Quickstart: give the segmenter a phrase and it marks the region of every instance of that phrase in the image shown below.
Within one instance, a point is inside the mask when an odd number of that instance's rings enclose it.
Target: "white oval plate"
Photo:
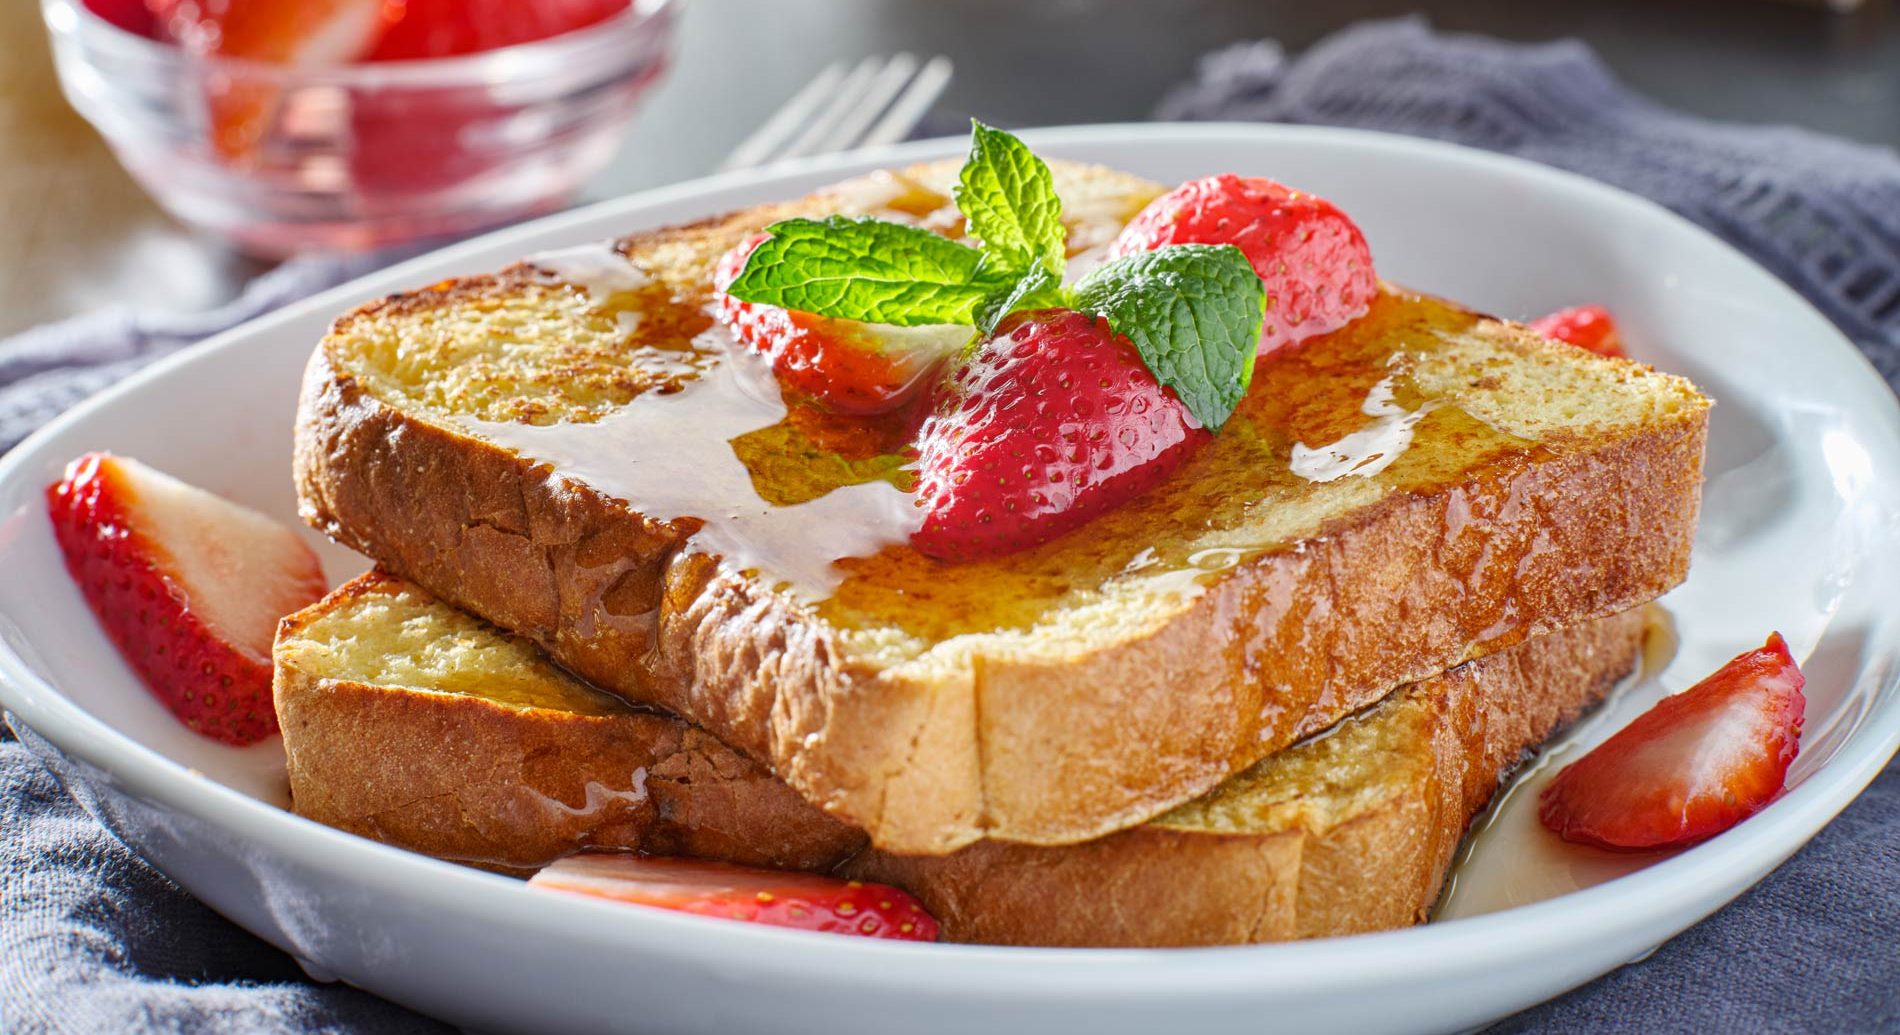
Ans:
[[[1808,727],[1788,794],[1728,834],[1614,880],[1541,902],[1402,931],[1296,944],[1175,951],[1043,950],[904,945],[812,935],[561,897],[338,833],[283,812],[281,758],[275,742],[239,752],[192,737],[159,709],[112,652],[61,569],[40,494],[71,457],[91,448],[119,450],[289,520],[295,514],[287,467],[293,406],[302,363],[330,319],[350,304],[448,276],[489,270],[523,255],[793,195],[863,169],[961,152],[960,139],[716,178],[635,196],[495,234],[379,273],[235,330],[137,376],[75,410],[0,462],[0,702],[28,725],[89,806],[158,867],[225,915],[325,972],[452,1022],[488,1030],[889,1031],[1457,1030],[1498,1017],[1575,986],[1640,954],[1723,905],[1792,853],[1870,781],[1900,741],[1895,587],[1900,585],[1900,414],[1888,389],[1837,331],[1786,287],[1710,235],[1640,199],[1532,164],[1428,142],[1348,131],[1254,126],[1190,125],[1072,128],[1027,134],[1043,153],[1110,164],[1171,182],[1222,171],[1269,175],[1330,196],[1363,225],[1385,277],[1519,318],[1584,300],[1614,307],[1639,358],[1692,377],[1715,399],[1702,530],[1690,580],[1668,598],[1682,646],[1661,678],[1617,700],[1595,736],[1781,628],[1810,675]],[[362,560],[326,546],[332,575],[348,575]]]

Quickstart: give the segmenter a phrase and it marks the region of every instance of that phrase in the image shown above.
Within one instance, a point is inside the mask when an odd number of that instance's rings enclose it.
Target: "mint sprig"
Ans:
[[[1051,169],[1016,137],[973,120],[972,147],[952,194],[959,210],[965,217],[969,234],[981,240],[990,269],[1025,276],[1038,266],[1060,279],[1066,259],[1066,232],[1061,221],[1061,201],[1054,189]]]
[[[1246,257],[1234,246],[1174,245],[1122,258],[1098,267],[1072,289],[1065,288],[1066,235],[1050,169],[1014,136],[973,121],[972,150],[953,193],[978,249],[912,225],[862,218],[793,219],[774,224],[726,291],[737,299],[837,318],[901,326],[937,324],[971,325],[987,335],[1011,312],[1064,306],[1097,315],[1132,342],[1157,381],[1174,389],[1198,423],[1217,432],[1233,412],[1251,378],[1265,307],[1265,288]]]
[[[1033,267],[1005,290],[986,297],[978,306],[975,313],[975,326],[985,336],[993,333],[997,325],[1011,313],[1030,309],[1060,307],[1068,304],[1067,295],[1063,288],[1060,275],[1039,265]]]
[[[1157,380],[1174,388],[1186,407],[1204,427],[1219,429],[1244,395],[1252,375],[1265,309],[1265,287],[1248,258],[1236,246],[1179,245],[1133,254],[1097,267],[1074,287],[1074,307],[1105,319],[1117,332],[1130,339]]]
[[[793,219],[775,223],[727,290],[734,298],[838,318],[904,326],[974,323],[975,307],[1007,285],[978,275],[983,255],[977,250],[913,225],[835,215],[822,220]]]

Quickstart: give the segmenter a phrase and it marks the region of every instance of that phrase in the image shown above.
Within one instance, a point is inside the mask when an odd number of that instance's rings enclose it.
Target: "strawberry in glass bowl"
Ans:
[[[638,102],[666,67],[675,29],[671,0],[42,0],[61,83],[68,100],[101,131],[130,173],[168,212],[256,254],[279,256],[314,248],[365,249],[420,238],[463,234],[558,208],[610,159]]]

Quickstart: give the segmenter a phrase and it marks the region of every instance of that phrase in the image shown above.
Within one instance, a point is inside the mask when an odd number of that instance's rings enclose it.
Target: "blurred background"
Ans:
[[[706,174],[818,71],[834,61],[902,51],[950,57],[956,73],[922,128],[961,133],[968,115],[1011,127],[1148,119],[1167,90],[1191,78],[1202,55],[1237,41],[1273,38],[1293,53],[1356,21],[1420,12],[1437,28],[1528,42],[1575,36],[1591,45],[1624,83],[1679,111],[1740,122],[1793,124],[1867,143],[1900,146],[1900,9],[1890,0],[1831,6],[1766,0],[1576,0],[1564,3],[1474,0],[1419,4],[1363,0],[1317,4],[1295,0],[680,0],[672,5],[673,56],[600,171],[587,177],[580,199],[607,197]],[[72,109],[58,84],[39,2],[0,0],[0,205],[13,231],[0,263],[0,334],[110,305],[189,312],[226,301],[270,264],[178,222],[159,208],[122,167],[94,127]],[[162,182],[172,173],[162,166],[146,174]]]

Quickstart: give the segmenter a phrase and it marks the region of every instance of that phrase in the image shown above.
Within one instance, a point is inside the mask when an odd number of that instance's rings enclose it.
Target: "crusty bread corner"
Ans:
[[[772,774],[702,731],[670,717],[637,711],[558,670],[526,642],[436,603],[416,588],[374,571],[344,585],[315,605],[282,620],[274,649],[276,706],[283,733],[294,812],[313,820],[399,847],[507,872],[527,871],[582,848],[626,849],[797,869],[823,869],[863,845],[864,836],[812,807]]]
[[[914,893],[941,923],[947,940],[1012,945],[1153,947],[1234,944],[1342,935],[1408,926],[1428,918],[1470,820],[1486,806],[1509,771],[1551,734],[1603,698],[1639,659],[1646,625],[1640,609],[1546,635],[1402,689],[1328,733],[1275,754],[1207,795],[1143,825],[1084,844],[1053,848],[985,841],[944,857],[902,857],[868,849],[841,868],[852,877],[896,884]]]
[[[1707,402],[1682,380],[1564,352],[1522,329],[1466,314],[1461,346],[1505,362],[1470,383],[1495,395],[1514,361],[1542,370],[1577,370],[1625,409],[1645,413],[1595,436],[1552,435],[1538,454],[1518,453],[1449,488],[1372,494],[1372,479],[1344,479],[1316,490],[1340,509],[1276,548],[1251,554],[1174,603],[1061,611],[1062,629],[1033,628],[1007,650],[942,642],[905,661],[880,656],[873,634],[841,628],[795,600],[680,548],[691,527],[647,520],[627,505],[474,434],[462,420],[594,420],[654,383],[583,294],[518,267],[375,302],[341,318],[310,360],[298,421],[294,470],[306,521],[443,599],[535,641],[566,667],[613,693],[682,715],[783,777],[805,797],[897,853],[944,854],[981,839],[1068,845],[1131,827],[1206,791],[1257,760],[1410,682],[1553,629],[1626,610],[1661,594],[1686,575],[1699,498]],[[774,218],[836,210],[837,198],[821,196],[622,240],[670,306],[700,312],[712,263],[731,245]],[[1060,192],[1145,196],[1154,186],[1111,170],[1055,163]],[[1378,304],[1391,314],[1454,312],[1436,301],[1390,294]],[[1527,401],[1531,424],[1577,400]],[[943,182],[948,167],[912,171],[919,181]],[[1128,507],[1098,527],[1148,518]],[[1067,547],[1051,543],[1051,571]],[[1194,463],[1222,462],[1213,447]]]

